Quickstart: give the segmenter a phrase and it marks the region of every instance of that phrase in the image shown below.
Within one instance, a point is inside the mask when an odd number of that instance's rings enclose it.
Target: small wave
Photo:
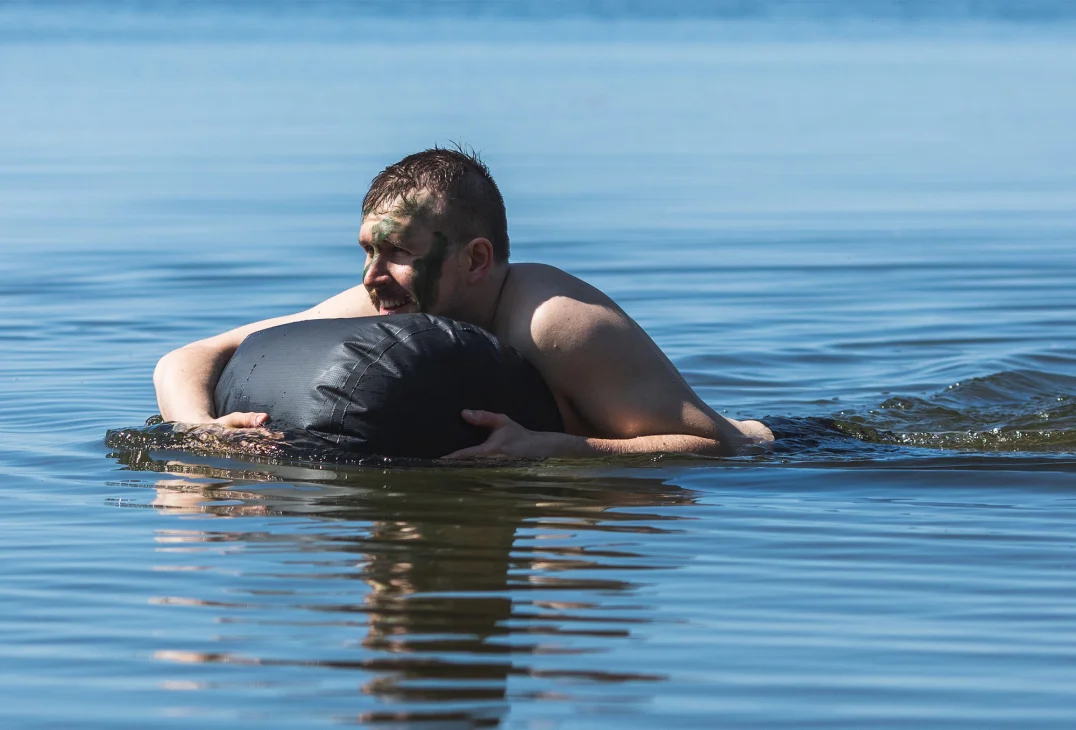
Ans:
[[[751,463],[848,464],[914,462],[933,459],[950,463],[952,456],[980,456],[995,465],[998,457],[1039,456],[1054,464],[1059,456],[1076,453],[1076,377],[1033,371],[1007,371],[955,383],[929,395],[889,395],[878,405],[843,410],[833,415],[795,418],[772,416],[764,419],[778,438],[770,454],[751,457]],[[149,452],[180,452],[209,457],[239,458],[266,464],[311,463],[368,467],[410,466],[467,467],[470,463],[397,458],[348,452],[324,440],[297,433],[252,429],[230,430],[213,427],[179,428],[155,415],[142,426],[107,431],[104,444],[115,452],[111,455],[132,469],[157,464]],[[498,460],[493,465],[518,465],[520,461]]]
[[[842,411],[833,416],[833,428],[863,441],[925,448],[990,452],[1059,452],[1076,451],[1076,377],[1027,370],[1002,372],[958,382],[928,396],[890,396],[876,406]]]

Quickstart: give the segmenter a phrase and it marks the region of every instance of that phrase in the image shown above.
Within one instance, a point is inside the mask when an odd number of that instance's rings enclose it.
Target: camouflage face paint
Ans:
[[[421,199],[416,195],[409,195],[403,197],[398,205],[393,212],[396,216],[412,218],[419,217],[425,217],[428,212],[429,205],[429,201]]]
[[[442,232],[436,230],[433,234],[433,242],[428,253],[424,256],[415,259],[413,263],[413,292],[420,311],[428,312],[430,307],[436,302],[444,263],[449,245],[449,241]]]
[[[391,211],[386,213],[372,228],[370,249],[363,271],[363,281],[379,255],[383,255],[390,246],[389,238],[415,223],[424,225],[431,214],[429,201],[413,196],[405,196]],[[410,294],[420,311],[427,312],[436,303],[441,275],[449,241],[440,231],[435,231],[429,252],[424,256],[415,258],[412,263],[413,274]]]
[[[401,228],[400,222],[390,216],[386,216],[374,226],[371,236],[372,240],[371,250],[367,253],[367,260],[364,266],[362,274],[364,282],[368,272],[373,265],[379,253],[380,248],[386,239]]]
[[[399,221],[391,215],[387,215],[375,225],[372,231],[372,242],[375,246],[381,244],[391,235],[397,231],[402,227]]]

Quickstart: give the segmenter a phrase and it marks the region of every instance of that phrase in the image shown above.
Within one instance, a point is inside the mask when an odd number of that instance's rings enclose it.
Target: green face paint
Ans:
[[[367,260],[364,266],[362,274],[364,282],[368,272],[373,265],[379,253],[379,249],[387,238],[401,228],[399,221],[387,216],[376,224],[372,231],[372,242],[371,249],[367,255]]]
[[[417,258],[413,261],[413,293],[419,308],[420,312],[428,312],[437,300],[440,279],[449,244],[448,240],[441,231],[436,231],[432,233],[434,239],[429,251],[425,256]]]
[[[396,232],[402,227],[399,221],[390,216],[386,216],[373,227],[372,234],[372,242],[376,245],[381,244],[391,235]]]
[[[402,197],[399,204],[374,225],[371,231],[371,243],[363,273],[363,281],[379,255],[383,255],[390,246],[389,237],[400,234],[413,223],[424,224],[430,217],[429,201],[423,200],[415,196]],[[415,258],[412,263],[413,275],[410,293],[420,311],[427,313],[437,300],[444,262],[449,246],[449,240],[439,231],[435,231],[429,252],[424,256]]]
[[[429,201],[420,198],[416,195],[405,195],[392,213],[397,216],[410,218],[425,217],[429,211]]]

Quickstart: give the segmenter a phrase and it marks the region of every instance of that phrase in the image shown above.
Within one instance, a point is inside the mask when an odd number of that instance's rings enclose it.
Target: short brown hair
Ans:
[[[386,168],[374,178],[363,200],[362,208],[364,216],[399,198],[407,198],[421,192],[428,192],[443,202],[442,215],[454,242],[468,241],[477,237],[487,238],[492,244],[495,261],[507,262],[510,250],[505,206],[500,192],[487,167],[475,152],[459,147],[452,149],[435,147],[410,155]]]

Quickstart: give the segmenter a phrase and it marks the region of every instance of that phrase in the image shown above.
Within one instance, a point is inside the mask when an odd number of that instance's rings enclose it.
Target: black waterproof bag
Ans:
[[[267,412],[274,428],[301,432],[324,439],[351,453],[404,457],[434,458],[484,442],[490,431],[466,423],[460,413],[464,408],[504,413],[524,427],[539,431],[564,431],[556,401],[536,369],[513,350],[480,327],[423,313],[356,318],[309,320],[282,325],[253,333],[241,344],[222,373],[215,391],[216,413]]]

